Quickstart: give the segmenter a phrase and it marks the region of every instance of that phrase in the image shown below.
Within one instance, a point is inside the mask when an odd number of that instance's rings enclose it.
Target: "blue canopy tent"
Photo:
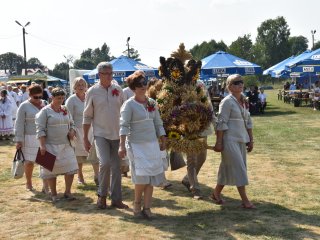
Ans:
[[[292,56],[288,58],[273,66],[269,68],[264,71],[263,70],[263,75],[269,75],[273,77],[280,77],[276,75],[278,74],[277,73],[281,72],[285,69],[285,65],[291,61],[296,57],[294,56]]]
[[[113,78],[119,82],[121,84],[123,81],[125,77],[127,77],[135,71],[140,70],[144,71],[147,78],[156,77],[158,77],[158,70],[155,68],[149,66],[138,61],[136,61],[128,57],[124,56],[120,56],[120,57],[115,59],[110,62],[112,64],[114,73]],[[87,82],[91,84],[96,82],[99,78],[97,69],[95,69],[90,72],[83,75],[83,76]]]
[[[235,74],[236,73],[242,75],[252,75],[261,74],[262,70],[260,66],[230,54],[222,51],[219,51],[207,57],[202,60],[201,77],[202,79],[218,77],[226,77],[231,74]]]
[[[290,72],[290,76],[299,75],[305,79],[308,78],[309,82],[308,87],[311,88],[311,84],[315,81],[319,79],[318,78],[320,71],[320,49],[318,49],[311,52],[312,51],[310,51],[305,54],[298,59],[294,59],[293,61],[285,65],[286,71]]]
[[[264,75],[266,75],[268,74],[275,78],[290,78],[290,72],[287,68],[286,66],[302,59],[308,54],[312,51],[309,50],[306,50],[306,51],[297,56],[292,56],[287,59],[286,59],[270,68],[265,71],[264,70]],[[271,69],[268,73],[266,71],[270,69]]]

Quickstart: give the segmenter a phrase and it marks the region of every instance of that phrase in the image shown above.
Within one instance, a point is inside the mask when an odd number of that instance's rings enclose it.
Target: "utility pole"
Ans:
[[[316,32],[316,30],[311,30],[312,38],[312,50],[314,50],[314,36]]]
[[[128,53],[128,57],[130,58],[130,49],[129,45],[130,37],[127,38],[127,43],[128,51],[127,49]]]
[[[24,55],[24,61],[25,75],[27,75],[27,66],[26,53],[26,49],[25,36],[26,32],[25,31],[25,27],[27,27],[30,23],[31,22],[27,22],[24,26],[21,24],[16,20],[15,22],[22,27],[23,35],[23,39]]]
[[[69,73],[68,73],[70,68],[69,63],[70,61],[73,65],[73,56],[71,55],[65,56],[67,55],[63,55],[66,60],[67,66],[68,64],[68,69],[66,69],[66,80],[69,81],[71,80],[69,79],[68,78]]]

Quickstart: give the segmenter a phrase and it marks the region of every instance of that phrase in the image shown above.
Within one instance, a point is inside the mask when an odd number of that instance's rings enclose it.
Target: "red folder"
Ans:
[[[56,156],[52,154],[47,151],[46,151],[44,155],[41,155],[40,148],[38,150],[37,156],[35,162],[45,168],[49,170],[50,171],[54,170],[53,169],[56,158]]]

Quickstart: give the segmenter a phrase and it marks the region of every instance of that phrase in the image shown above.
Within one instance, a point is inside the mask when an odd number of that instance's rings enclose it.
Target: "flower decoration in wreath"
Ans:
[[[175,131],[170,131],[168,134],[168,138],[170,139],[174,139],[179,140],[181,137],[180,133],[179,133]]]

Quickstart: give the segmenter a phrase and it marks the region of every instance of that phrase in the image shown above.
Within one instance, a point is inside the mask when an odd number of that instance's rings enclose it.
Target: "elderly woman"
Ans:
[[[76,128],[75,127],[76,132],[75,145],[75,152],[78,164],[78,184],[85,184],[82,169],[83,165],[86,161],[89,153],[85,150],[83,140],[83,130],[82,126],[84,106],[85,97],[85,93],[87,89],[87,83],[82,77],[78,77],[74,79],[74,84],[73,88],[75,93],[66,100],[66,105],[74,121]],[[98,184],[98,180],[99,162],[92,162],[94,173],[94,180],[96,184]]]
[[[52,172],[42,167],[40,173],[41,178],[47,179],[51,191],[53,203],[57,201],[56,181],[57,175],[64,175],[65,181],[65,187],[64,198],[71,200],[75,199],[71,194],[71,188],[74,176],[78,169],[76,157],[73,149],[70,144],[69,140],[73,140],[76,133],[74,123],[71,115],[68,109],[62,105],[65,99],[66,94],[62,88],[55,88],[52,92],[52,103],[41,109],[41,110],[36,116],[36,121],[37,137],[40,142],[40,150],[42,155],[44,155],[46,151],[56,156],[54,167]]]
[[[147,81],[143,73],[138,71],[128,77],[127,81],[130,88],[134,92],[134,96],[125,102],[121,109],[120,128],[120,136],[119,157],[122,158],[127,154],[130,162],[132,181],[135,185],[135,194],[133,211],[135,216],[141,215],[147,219],[151,219],[152,215],[150,210],[153,191],[153,186],[159,186],[164,180],[164,172],[160,149],[164,151],[166,139],[162,121],[154,100],[150,98],[146,97]],[[144,206],[141,212],[141,198],[144,193]],[[158,137],[161,139],[161,146],[159,147]]]
[[[9,140],[9,136],[13,133],[13,124],[12,111],[13,107],[12,107],[14,103],[11,102],[8,96],[8,94],[7,90],[3,89],[0,93],[0,136],[1,138],[4,137],[8,140]]]
[[[227,80],[227,87],[230,93],[230,95],[224,98],[220,104],[218,117],[216,139],[214,150],[221,153],[221,161],[218,174],[217,184],[211,196],[213,200],[216,204],[222,204],[225,202],[221,197],[221,193],[225,185],[236,185],[242,201],[242,207],[246,209],[252,209],[256,207],[249,201],[246,193],[245,187],[248,183],[246,157],[246,151],[251,152],[253,148],[253,143],[252,124],[249,111],[248,110],[243,95],[242,95],[244,83],[240,75],[236,74],[229,76]]]
[[[17,116],[15,124],[15,136],[16,148],[18,149],[22,148],[22,152],[24,153],[25,160],[24,164],[24,168],[26,179],[26,188],[29,190],[33,190],[32,180],[32,176],[34,165],[38,150],[39,146],[39,141],[37,141],[36,134],[35,115],[46,105],[45,101],[41,100],[42,96],[43,90],[41,86],[37,84],[30,87],[29,90],[29,99],[23,102],[19,107],[17,112]],[[43,192],[48,192],[48,187],[45,181],[43,181]]]

